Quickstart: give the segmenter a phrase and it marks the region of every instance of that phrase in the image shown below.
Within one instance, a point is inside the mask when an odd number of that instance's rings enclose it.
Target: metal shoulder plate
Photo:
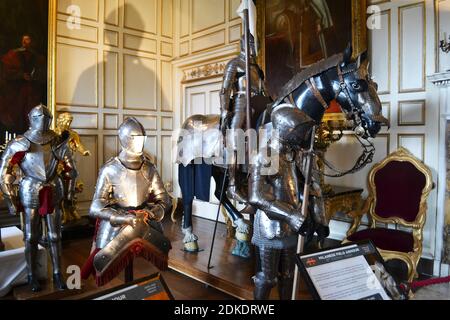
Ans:
[[[7,147],[6,152],[8,152],[8,151],[13,155],[18,152],[24,152],[28,151],[31,145],[31,143],[28,139],[23,136],[19,136],[13,140],[9,143]]]

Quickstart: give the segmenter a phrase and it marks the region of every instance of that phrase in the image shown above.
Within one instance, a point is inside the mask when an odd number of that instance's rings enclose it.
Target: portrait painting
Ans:
[[[4,144],[11,136],[22,134],[28,129],[28,114],[31,109],[41,103],[47,105],[49,92],[48,93],[49,37],[49,17],[52,0],[1,0],[0,5],[0,113],[0,144]]]
[[[266,0],[257,2],[259,22],[259,37],[262,42],[261,54],[269,91],[272,96],[276,96],[279,91],[294,75],[315,63],[339,53],[343,52],[349,43],[360,46],[365,28],[365,21],[362,17],[364,5],[358,0]],[[361,48],[353,48],[357,51],[361,51]]]

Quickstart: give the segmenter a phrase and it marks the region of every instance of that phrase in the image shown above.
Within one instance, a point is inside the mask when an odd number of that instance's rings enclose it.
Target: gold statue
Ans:
[[[85,148],[81,141],[80,137],[78,133],[71,129],[71,125],[73,120],[73,116],[69,113],[63,113],[58,116],[55,132],[59,135],[61,135],[65,132],[70,135],[69,140],[69,146],[73,153],[79,153],[83,156],[86,157],[91,155],[91,152]],[[68,202],[64,202],[63,207],[63,212],[62,223],[64,224],[75,221],[79,220],[80,216],[77,210],[76,195],[73,201]],[[78,194],[83,192],[84,185],[82,181],[77,181],[75,188],[75,193]],[[62,166],[58,172],[62,173],[64,169]]]
[[[70,128],[73,120],[73,116],[69,113],[63,113],[58,116],[55,132],[59,135],[66,131],[70,134],[69,146],[74,153],[78,152],[83,156],[89,156],[91,155],[90,151],[85,148],[82,143],[78,133],[71,129]]]

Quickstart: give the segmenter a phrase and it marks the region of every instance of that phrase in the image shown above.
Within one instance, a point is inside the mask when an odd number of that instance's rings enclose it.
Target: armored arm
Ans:
[[[76,180],[79,174],[76,166],[72,151],[70,147],[70,139],[66,136],[62,136],[62,139],[57,147],[56,146],[55,154],[57,154],[59,160],[62,165],[62,171],[61,176],[67,183],[67,188],[65,196],[65,200],[70,201],[74,200],[76,185]]]
[[[231,97],[233,89],[233,86],[236,80],[237,72],[237,60],[233,58],[227,65],[224,72],[222,88],[220,93],[221,113],[221,124],[222,130],[225,130],[229,117],[232,112],[231,107]]]
[[[115,203],[111,196],[113,192],[113,186],[110,180],[108,172],[108,167],[103,167],[100,172],[97,182],[96,188],[93,200],[90,209],[90,217],[97,219],[106,220],[110,222],[112,226],[117,226],[125,224],[132,224],[133,217],[129,215],[122,214],[117,210],[112,207]]]
[[[151,178],[152,176],[151,186],[149,191],[150,195],[148,206],[150,210],[154,216],[154,220],[158,221],[158,222],[162,221],[166,213],[168,213],[171,208],[172,204],[170,197],[165,188],[163,182],[158,173],[155,167],[152,165],[150,170],[152,171]]]
[[[17,214],[19,206],[19,199],[17,185],[14,184],[17,178],[14,166],[19,164],[25,155],[25,153],[28,147],[24,138],[22,142],[15,140],[9,143],[7,147],[2,156],[0,167],[0,183],[1,191],[8,206],[10,214]]]
[[[270,219],[277,220],[288,223],[294,231],[298,231],[302,225],[303,221],[297,213],[298,209],[294,207],[290,204],[276,199],[273,194],[265,190],[267,183],[265,182],[266,176],[262,175],[262,168],[267,164],[265,159],[261,156],[261,150],[250,167],[249,190],[249,202],[257,208],[265,212]],[[281,167],[280,170],[284,170]]]
[[[90,151],[86,149],[84,145],[83,145],[79,136],[78,133],[72,130],[70,130],[70,143],[72,150],[73,150],[80,153],[81,155],[86,156],[90,156]]]

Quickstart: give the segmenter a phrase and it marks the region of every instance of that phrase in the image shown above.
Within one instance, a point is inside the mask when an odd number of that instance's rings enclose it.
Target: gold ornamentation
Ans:
[[[344,213],[351,218],[358,216],[363,206],[363,200],[361,195],[363,190],[355,190],[356,191],[351,191],[340,194],[335,195],[333,189],[329,194],[325,196],[324,200],[325,214],[327,221],[331,221],[331,220],[337,212]]]
[[[412,229],[412,235],[414,240],[413,251],[408,253],[383,250],[378,250],[385,260],[399,259],[405,262],[408,267],[408,282],[412,282],[417,275],[416,267],[422,255],[423,245],[423,229],[426,221],[427,203],[427,199],[433,188],[432,174],[429,168],[403,147],[390,155],[380,163],[375,165],[369,174],[369,196],[360,215],[355,215],[354,223],[348,233],[348,236],[352,235],[358,228],[362,217],[366,212],[371,219],[370,224],[370,228],[377,228],[377,223],[388,224],[393,224]],[[414,222],[408,222],[399,217],[383,218],[377,215],[375,211],[377,201],[375,179],[376,173],[382,169],[391,161],[404,162],[408,162],[415,166],[426,178],[426,183],[421,195],[419,211]],[[343,241],[348,243],[348,240]]]
[[[78,133],[70,128],[73,121],[73,116],[69,113],[63,113],[58,116],[55,132],[59,135],[62,135],[63,132],[67,132],[70,134],[69,141],[69,146],[74,153],[78,152],[84,157],[92,155],[90,151],[86,149],[82,143]]]
[[[350,125],[343,113],[333,113],[331,114],[325,114],[321,124],[317,131],[315,145],[316,152],[318,153],[319,157],[317,157],[317,163],[320,174],[320,184],[323,194],[328,194],[332,193],[332,187],[325,183],[324,173],[325,171],[325,165],[322,159],[325,155],[328,149],[332,144],[337,142],[341,140],[344,135],[343,131],[352,127]]]
[[[184,72],[184,76],[182,82],[184,83],[192,81],[197,81],[203,79],[207,79],[207,78],[219,76],[223,74],[226,64],[226,62],[222,62],[220,63],[210,64],[191,69]]]
[[[82,143],[78,133],[71,129],[71,125],[73,120],[73,116],[69,113],[62,113],[57,117],[55,132],[60,136],[65,132],[69,134],[69,139],[68,143],[72,153],[79,153],[83,156],[86,157],[91,155],[90,151],[86,149]],[[76,195],[72,201],[64,201],[62,208],[63,213],[62,222],[64,224],[80,220],[80,216],[78,212]],[[84,187],[84,183],[81,181],[77,181],[75,188],[75,195],[83,192]],[[58,172],[60,175],[64,171],[64,167],[59,167]]]

